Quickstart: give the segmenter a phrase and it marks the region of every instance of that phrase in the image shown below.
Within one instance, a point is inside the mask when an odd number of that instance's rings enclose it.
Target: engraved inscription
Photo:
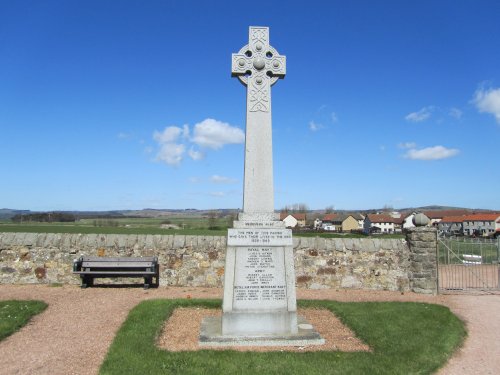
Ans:
[[[229,246],[246,246],[250,245],[261,246],[289,246],[293,245],[292,238],[292,233],[290,229],[235,229],[233,228],[228,230],[228,238],[227,242]]]
[[[271,309],[280,309],[286,306],[286,285],[284,267],[284,248],[270,247],[246,247],[237,249],[237,263],[241,266],[236,269],[233,298],[234,308],[249,309],[256,308],[260,303]]]

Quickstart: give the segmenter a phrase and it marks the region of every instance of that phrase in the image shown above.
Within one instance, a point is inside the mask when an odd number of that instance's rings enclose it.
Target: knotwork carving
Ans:
[[[269,112],[269,80],[264,79],[260,76],[250,81],[250,87],[248,88],[248,92],[250,105],[248,109],[251,112],[258,112],[256,111]]]
[[[237,54],[232,54],[232,76],[236,76],[247,88],[247,94],[249,98],[249,111],[254,112],[259,111],[268,112],[270,109],[270,87],[280,78],[284,78],[286,71],[286,57],[280,55],[274,48],[269,45],[269,29],[266,27],[250,27],[249,34],[249,44],[245,45]]]

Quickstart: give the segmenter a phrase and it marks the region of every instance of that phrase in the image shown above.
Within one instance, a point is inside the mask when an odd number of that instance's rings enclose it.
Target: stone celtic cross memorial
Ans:
[[[228,230],[224,283],[223,318],[207,318],[203,321],[199,345],[301,345],[320,344],[324,342],[313,328],[297,315],[294,262],[291,230],[287,229],[274,211],[273,170],[272,153],[271,87],[280,78],[284,78],[286,71],[286,58],[278,53],[269,43],[269,29],[265,27],[249,27],[249,42],[237,53],[232,55],[232,75],[240,80],[247,88],[247,98],[243,211],[234,223],[234,228]]]

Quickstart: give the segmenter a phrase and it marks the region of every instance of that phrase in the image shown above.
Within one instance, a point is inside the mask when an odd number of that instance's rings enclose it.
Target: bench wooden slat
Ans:
[[[111,262],[125,262],[123,263],[132,262],[153,262],[157,261],[157,257],[95,257],[85,256],[81,258],[84,262],[87,261]]]
[[[90,261],[85,261],[82,263],[82,267],[87,268],[87,267],[94,268],[92,267],[100,268],[98,267],[105,268],[111,267],[122,268],[145,268],[152,267],[156,264],[152,262],[103,262],[99,261],[99,262],[95,261],[89,262]]]
[[[129,275],[153,275],[157,274],[153,271],[124,271],[104,270],[97,270],[93,271],[74,271],[75,274],[93,275],[100,274],[104,274],[108,275],[112,274]]]

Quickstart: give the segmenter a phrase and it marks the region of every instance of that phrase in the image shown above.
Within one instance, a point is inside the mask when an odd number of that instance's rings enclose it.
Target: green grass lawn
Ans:
[[[126,218],[124,219],[114,219],[117,225],[113,226],[94,226],[91,219],[83,219],[74,223],[41,223],[37,222],[15,223],[6,220],[0,221],[0,232],[33,233],[106,234],[119,234],[182,235],[227,236],[227,221],[220,219],[217,223],[217,229],[207,229],[207,220],[203,218],[189,218],[179,219],[179,218],[168,220],[173,224],[179,225],[180,229],[165,229],[159,228],[163,220],[152,218],[144,218],[132,219]],[[343,234],[324,232],[299,232],[292,235],[298,237],[344,238],[369,238],[365,235],[356,233],[347,233]],[[390,238],[404,238],[403,234],[383,234],[373,236],[373,238],[385,239]]]
[[[333,312],[373,349],[373,353],[315,352],[294,353],[290,352],[269,352],[263,353],[249,352],[202,350],[195,352],[169,352],[156,348],[155,341],[163,324],[176,307],[196,306],[214,308],[222,306],[220,300],[161,300],[143,301],[133,309],[117,334],[101,367],[99,374],[292,374],[430,374],[445,364],[450,355],[461,345],[466,334],[464,324],[447,307],[420,303],[380,302],[358,303],[343,303],[332,301],[299,301],[299,307],[327,308]]]
[[[438,241],[439,262],[442,264],[462,264],[463,256],[465,254],[476,255],[480,255],[483,264],[489,264],[498,263],[500,260],[500,249],[498,240],[483,239],[479,238],[475,239],[467,238],[462,238],[458,239],[442,239]]]
[[[0,340],[4,339],[17,331],[29,322],[30,319],[35,315],[43,311],[48,306],[44,302],[38,301],[7,300],[5,301],[0,301]]]
[[[226,236],[227,230],[192,229],[165,229],[150,227],[100,227],[77,225],[73,225],[41,224],[23,224],[15,225],[11,224],[5,225],[0,225],[0,232],[12,232],[19,233],[23,232],[32,233],[62,233],[85,234],[116,234],[171,235],[175,234],[186,235],[199,235]]]

